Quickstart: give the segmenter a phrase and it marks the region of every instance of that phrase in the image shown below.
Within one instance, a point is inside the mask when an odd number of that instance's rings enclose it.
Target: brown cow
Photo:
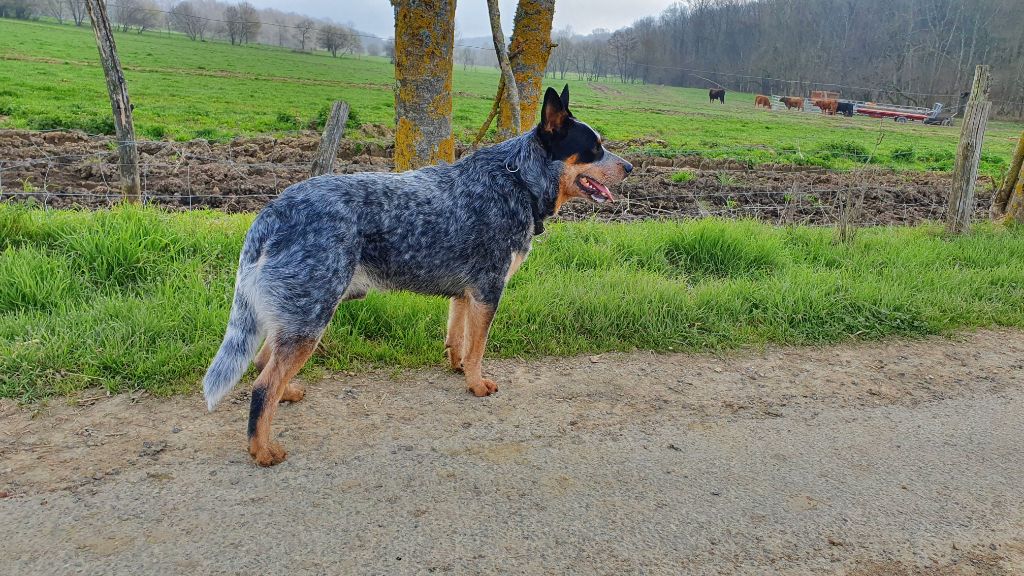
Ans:
[[[813,105],[821,109],[822,113],[828,115],[835,115],[838,108],[838,100],[834,99],[819,99],[813,101]]]
[[[768,96],[762,95],[755,95],[755,107],[764,107],[768,109],[772,109],[771,102]]]
[[[805,103],[804,98],[800,97],[783,97],[781,99],[782,103],[786,105],[787,110],[794,109],[794,108],[803,111]]]

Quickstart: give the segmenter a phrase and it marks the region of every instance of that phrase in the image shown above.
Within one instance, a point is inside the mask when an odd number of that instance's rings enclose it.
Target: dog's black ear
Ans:
[[[573,116],[569,108],[569,87],[567,83],[563,89],[560,96],[560,100],[563,107],[571,118]]]
[[[545,93],[542,109],[541,119],[539,127],[542,132],[552,134],[562,131],[569,116],[567,109],[564,105],[558,94],[554,89],[549,87]]]

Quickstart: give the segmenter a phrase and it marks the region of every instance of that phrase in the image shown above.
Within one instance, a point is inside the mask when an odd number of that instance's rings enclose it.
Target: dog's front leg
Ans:
[[[463,363],[468,389],[475,395],[479,397],[490,395],[498,390],[497,385],[491,380],[482,377],[482,359],[490,326],[497,308],[498,298],[479,299],[475,297],[471,297],[468,302],[466,313],[466,331],[465,354],[463,358]],[[493,304],[487,301],[492,300]]]
[[[451,298],[447,330],[445,342],[445,352],[450,363],[451,369],[458,372],[462,372],[465,353],[466,326],[467,312],[469,301],[467,296]]]

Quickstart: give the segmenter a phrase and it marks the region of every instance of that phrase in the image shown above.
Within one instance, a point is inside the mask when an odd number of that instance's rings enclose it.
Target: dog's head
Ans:
[[[567,84],[560,95],[552,88],[547,88],[545,95],[537,134],[541,144],[551,160],[561,161],[565,164],[559,180],[559,192],[556,204],[556,210],[566,201],[572,198],[585,198],[597,203],[615,200],[608,187],[620,183],[633,169],[629,162],[605,149],[600,135],[588,125],[575,119],[569,108],[569,93]]]

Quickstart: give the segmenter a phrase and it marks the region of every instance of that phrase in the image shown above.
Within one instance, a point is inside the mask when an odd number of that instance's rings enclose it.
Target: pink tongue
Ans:
[[[605,197],[610,201],[615,201],[613,196],[606,186],[599,182],[591,179],[589,183],[592,187],[596,189]]]

